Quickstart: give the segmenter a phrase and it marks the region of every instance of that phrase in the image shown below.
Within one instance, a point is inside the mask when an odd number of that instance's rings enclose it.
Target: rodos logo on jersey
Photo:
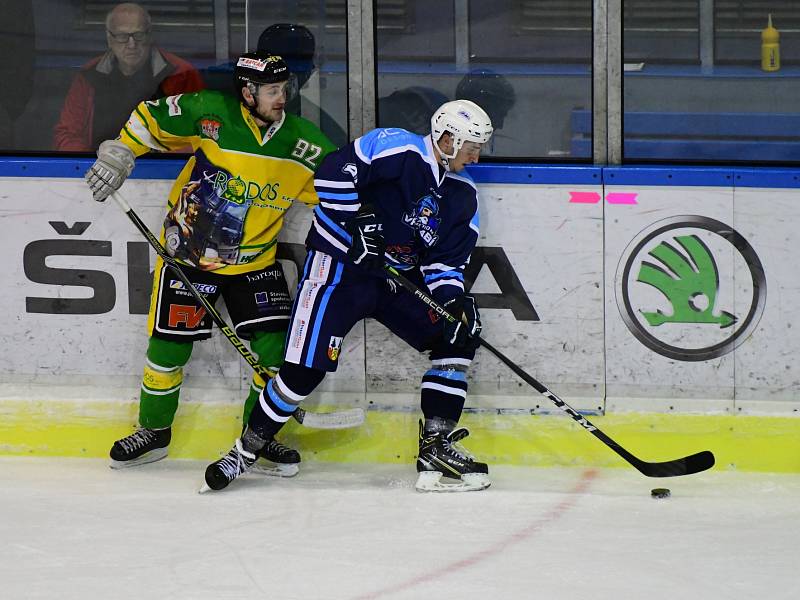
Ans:
[[[418,200],[413,210],[403,215],[403,222],[410,227],[417,231],[424,244],[428,247],[434,246],[440,237],[437,232],[442,220],[438,217],[439,209],[438,203],[431,194]]]
[[[615,282],[618,309],[627,327],[640,342],[655,352],[672,359],[686,361],[705,361],[724,355],[740,345],[754,330],[762,314],[766,299],[766,282],[763,267],[753,248],[740,234],[724,223],[703,216],[687,215],[668,218],[653,224],[641,232],[627,247],[620,261]]]
[[[220,197],[238,204],[259,200],[264,201],[274,201],[278,198],[279,183],[272,184],[268,182],[263,185],[253,181],[247,181],[238,176],[232,177],[224,171],[220,170],[213,172],[203,171],[203,179],[212,185],[214,192]],[[278,206],[270,206],[274,208],[283,208]]]
[[[227,181],[226,188],[222,195],[226,198],[240,203],[244,200],[246,189],[246,183],[239,177],[235,177]]]

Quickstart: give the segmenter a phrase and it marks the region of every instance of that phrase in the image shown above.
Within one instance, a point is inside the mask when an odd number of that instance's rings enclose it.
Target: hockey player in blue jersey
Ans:
[[[264,388],[243,434],[228,454],[208,467],[205,478],[208,489],[220,490],[251,467],[264,443],[275,435],[306,397],[318,386],[327,372],[336,370],[341,349],[351,328],[362,319],[371,316],[419,351],[428,351],[432,366],[421,377],[421,408],[425,419],[420,421],[417,491],[460,491],[484,489],[490,485],[487,464],[476,461],[456,443],[468,435],[467,429],[457,427],[468,388],[466,374],[478,346],[481,323],[475,300],[465,293],[463,272],[479,236],[477,188],[463,167],[479,160],[481,148],[492,137],[492,124],[486,112],[473,102],[458,100],[444,103],[431,118],[431,135],[420,136],[398,128],[377,128],[325,158],[315,175],[315,187],[320,199],[306,242],[308,253],[298,288],[287,338],[285,361],[277,376]],[[426,288],[450,313],[464,317],[454,324],[440,318],[402,288],[396,288],[387,276],[385,265],[403,271],[405,276]]]

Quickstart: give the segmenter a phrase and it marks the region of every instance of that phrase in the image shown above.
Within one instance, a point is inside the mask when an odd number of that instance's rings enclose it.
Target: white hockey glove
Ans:
[[[93,194],[94,199],[99,202],[104,202],[112,193],[120,188],[125,180],[133,170],[135,159],[133,151],[120,141],[114,140],[107,140],[100,144],[97,154],[98,158],[85,174],[85,179]]]

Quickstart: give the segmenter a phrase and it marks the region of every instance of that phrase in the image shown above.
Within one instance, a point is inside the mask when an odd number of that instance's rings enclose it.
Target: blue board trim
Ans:
[[[0,157],[0,177],[41,177],[82,178],[95,159],[90,158],[39,157]],[[186,156],[180,158],[156,159],[138,159],[131,177],[135,179],[163,179],[172,180],[176,178],[187,160]]]
[[[602,179],[602,168],[592,166],[540,165],[496,164],[480,164],[467,166],[467,171],[476,183],[548,184],[600,184]]]
[[[735,187],[750,188],[800,188],[800,170],[796,169],[764,168],[740,168],[735,170],[734,179],[734,183]]]
[[[469,173],[476,183],[537,184],[612,185],[686,186],[781,188],[800,189],[800,169],[767,167],[711,167],[634,165],[621,167],[608,167],[556,165],[480,164],[467,167]],[[0,157],[0,177],[81,178],[94,160],[89,158],[39,157]],[[159,159],[139,159],[130,178],[145,179],[174,180],[186,163],[186,157]]]
[[[722,167],[663,166],[632,166],[630,167],[608,167],[603,169],[603,182],[607,185],[642,185],[663,187],[682,186],[732,187],[734,180],[734,169]]]

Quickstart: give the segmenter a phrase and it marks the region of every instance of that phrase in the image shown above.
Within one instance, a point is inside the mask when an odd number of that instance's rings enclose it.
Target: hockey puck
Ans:
[[[666,498],[670,497],[671,493],[669,489],[665,488],[656,488],[651,490],[651,497],[659,499]]]

